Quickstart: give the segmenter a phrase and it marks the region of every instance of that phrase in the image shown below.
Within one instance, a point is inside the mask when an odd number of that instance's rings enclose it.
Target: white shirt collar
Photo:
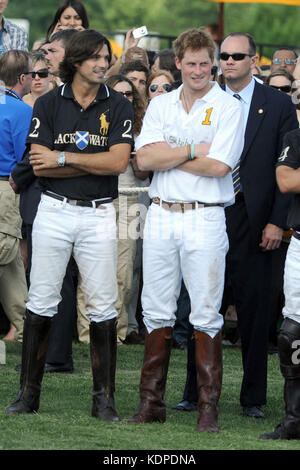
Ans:
[[[253,93],[255,84],[255,81],[253,77],[252,78],[249,84],[244,88],[240,91],[239,90],[238,94],[241,98],[246,104],[250,105],[252,98]],[[236,92],[232,91],[228,85],[226,84],[225,88],[227,93],[228,93],[232,95],[236,94]]]
[[[211,81],[210,83],[212,86],[210,90],[201,98],[197,99],[196,101],[201,100],[206,101],[210,101],[211,97],[215,94],[216,87],[219,87],[218,83]],[[174,104],[180,101],[180,95],[184,85],[182,83],[182,85],[172,92],[172,97],[171,102]]]

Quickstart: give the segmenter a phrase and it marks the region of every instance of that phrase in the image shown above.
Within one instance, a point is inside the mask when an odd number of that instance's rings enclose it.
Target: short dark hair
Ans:
[[[49,27],[47,31],[46,37],[49,38],[51,35],[60,18],[63,13],[68,7],[72,7],[77,13],[81,19],[82,21],[82,26],[86,29],[90,28],[89,27],[89,21],[88,17],[87,12],[83,3],[78,0],[65,0],[58,8],[55,14],[54,18]]]
[[[29,72],[29,65],[30,53],[25,51],[17,50],[11,50],[1,55],[0,56],[0,80],[7,86],[11,88],[15,86],[19,79],[21,74]]]
[[[107,46],[109,54],[108,59],[110,63],[112,53],[110,44],[107,38],[97,31],[95,30],[85,30],[76,33],[72,39],[72,40],[67,43],[65,50],[65,56],[59,67],[59,76],[63,82],[72,82],[77,69],[76,66],[81,64],[86,60],[90,58],[105,45]]]
[[[143,62],[139,61],[129,61],[122,65],[119,72],[122,75],[126,75],[131,72],[135,71],[144,72],[147,79],[150,72],[148,68]]]
[[[55,41],[60,41],[65,49],[67,44],[67,43],[72,36],[76,33],[76,34],[80,32],[79,31],[75,29],[71,29],[62,30],[58,31],[51,36],[48,42],[49,43],[51,43]]]
[[[250,34],[241,32],[231,32],[233,33],[229,33],[223,40],[222,39],[221,46],[225,40],[226,39],[230,37],[244,37],[248,40],[249,46],[249,54],[254,55],[252,56],[256,55],[256,44],[253,37]]]

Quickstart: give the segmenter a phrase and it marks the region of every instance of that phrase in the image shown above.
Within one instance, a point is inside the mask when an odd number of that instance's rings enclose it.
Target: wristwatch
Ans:
[[[65,166],[65,153],[66,152],[62,151],[57,158],[57,160],[56,160],[59,167],[61,167]]]

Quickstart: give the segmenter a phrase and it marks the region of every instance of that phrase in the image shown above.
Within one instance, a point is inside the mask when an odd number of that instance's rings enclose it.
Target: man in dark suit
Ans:
[[[281,194],[276,184],[275,165],[281,150],[283,137],[289,131],[298,127],[296,112],[290,96],[259,83],[252,77],[252,70],[257,62],[255,42],[250,35],[242,33],[232,33],[223,40],[220,49],[220,63],[225,82],[225,90],[241,101],[244,110],[245,134],[245,144],[239,163],[233,173],[233,181],[235,189],[235,203],[226,209],[226,218],[229,241],[229,251],[227,257],[227,267],[238,315],[238,325],[241,337],[242,349],[243,375],[240,398],[244,416],[259,418],[265,417],[261,408],[266,402],[269,322],[268,314],[271,274],[271,252],[280,246],[283,230],[286,226],[287,213],[290,200],[289,196]],[[192,408],[188,396],[189,384],[185,390],[184,401],[173,408],[181,410]],[[188,360],[195,359],[191,353]],[[187,378],[191,381],[190,371]]]

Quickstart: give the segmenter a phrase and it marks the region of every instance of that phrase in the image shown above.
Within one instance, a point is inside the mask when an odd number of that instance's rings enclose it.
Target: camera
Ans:
[[[147,27],[146,26],[142,26],[142,27],[136,29],[132,32],[134,39],[137,39],[147,35],[148,33]]]

